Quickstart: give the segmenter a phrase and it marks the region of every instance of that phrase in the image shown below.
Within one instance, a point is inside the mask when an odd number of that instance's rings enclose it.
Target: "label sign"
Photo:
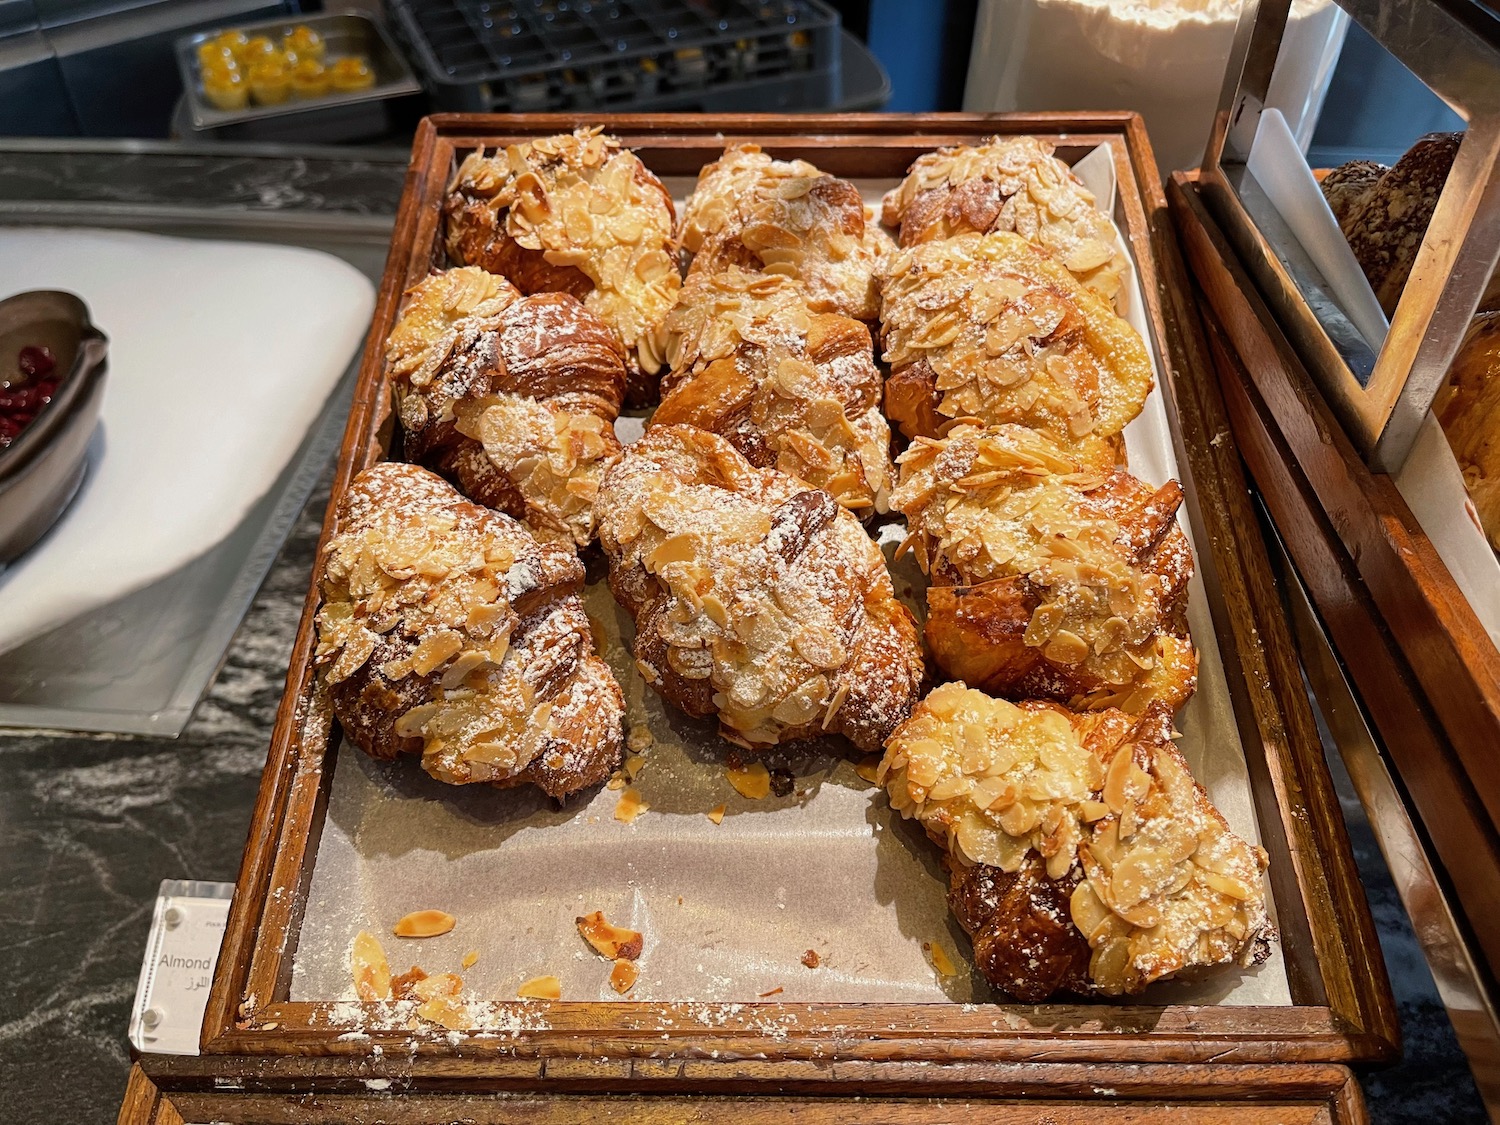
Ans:
[[[201,1027],[234,887],[231,883],[165,880],[161,883],[128,1030],[129,1041],[141,1052],[183,1055],[198,1055]]]

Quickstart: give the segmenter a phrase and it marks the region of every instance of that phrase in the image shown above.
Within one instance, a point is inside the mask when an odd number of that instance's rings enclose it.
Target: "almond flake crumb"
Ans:
[[[721,824],[727,810],[727,804],[721,803],[706,813],[707,817],[715,824]]]
[[[575,918],[575,923],[581,936],[605,959],[633,961],[641,955],[643,948],[643,936],[640,932],[609,924],[600,910]]]
[[[933,967],[939,975],[947,977],[956,976],[958,971],[953,962],[941,945],[936,942],[924,942],[922,946],[923,950],[928,956]]]
[[[378,1001],[391,999],[391,979],[388,961],[378,940],[367,931],[360,931],[353,941],[350,958],[356,995],[363,1001]]]
[[[638,754],[630,754],[626,758],[623,764],[623,772],[628,779],[634,780],[644,763],[644,758]]]
[[[466,970],[472,968],[479,958],[479,951],[476,949],[470,949],[463,957],[461,961],[461,967]]]
[[[654,736],[646,724],[633,724],[627,734],[626,745],[628,750],[635,754],[643,754],[654,745]]]
[[[463,1030],[473,1026],[461,997],[463,979],[454,973],[441,973],[418,980],[410,988],[413,997],[421,1001],[415,1013],[423,1019],[436,1023],[450,1030]]]
[[[809,969],[817,969],[821,963],[821,958],[815,949],[807,949],[800,959],[802,964]]]
[[[769,771],[763,763],[757,762],[739,769],[731,768],[726,770],[726,775],[731,785],[745,798],[753,800],[763,799],[769,795],[771,786]]]
[[[642,813],[648,810],[650,806],[642,800],[639,793],[634,788],[627,788],[622,792],[614,812],[614,819],[627,824],[631,823]]]
[[[783,992],[783,988],[779,986],[771,990],[759,994],[759,998],[766,998],[777,995]]]
[[[609,977],[609,982],[613,990],[617,993],[623,995],[627,993],[632,989],[638,978],[638,968],[632,961],[621,959],[615,961]]]
[[[855,765],[855,773],[863,780],[872,785],[880,784],[878,777],[879,766],[882,759],[880,755],[869,755]]]
[[[561,987],[559,979],[553,975],[544,975],[527,980],[518,991],[518,997],[522,999],[560,1000],[561,996]]]
[[[424,938],[443,935],[451,931],[456,923],[455,917],[441,910],[427,909],[409,913],[400,919],[393,928],[393,932],[396,936],[406,938]]]
[[[613,791],[617,791],[623,789],[627,783],[626,778],[620,773],[614,773],[607,782],[606,788]]]

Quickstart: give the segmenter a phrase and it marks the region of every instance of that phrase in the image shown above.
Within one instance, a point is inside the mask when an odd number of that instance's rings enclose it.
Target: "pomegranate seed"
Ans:
[[[46,346],[26,346],[21,349],[18,358],[18,365],[22,374],[32,378],[49,375],[56,367],[56,358]]]

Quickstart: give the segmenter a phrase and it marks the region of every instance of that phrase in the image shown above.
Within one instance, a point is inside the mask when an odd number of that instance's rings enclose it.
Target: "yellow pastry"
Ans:
[[[322,60],[326,52],[326,43],[319,33],[306,25],[297,25],[282,38],[282,46],[285,51],[296,54],[302,60]]]
[[[335,59],[328,68],[333,89],[342,92],[351,92],[371,88],[375,82],[375,75],[367,60],[359,55]]]
[[[210,70],[233,69],[238,65],[233,50],[229,45],[215,38],[198,46],[197,57],[201,71],[206,73]]]
[[[226,48],[237,61],[241,58],[248,43],[249,39],[244,32],[237,29],[232,29],[220,33],[212,42]]]
[[[262,105],[271,105],[283,103],[291,96],[291,78],[285,67],[278,61],[270,61],[257,64],[250,68],[248,81],[250,92],[256,103]]]
[[[241,64],[247,67],[252,67],[260,63],[278,60],[281,52],[275,41],[265,36],[256,36],[247,41],[238,56]]]
[[[294,96],[300,99],[313,99],[320,98],[328,94],[331,88],[331,75],[321,62],[313,58],[299,60],[291,70],[291,89]]]
[[[249,85],[237,69],[218,69],[204,72],[202,83],[204,96],[214,108],[225,111],[241,110],[246,107],[249,94]]]

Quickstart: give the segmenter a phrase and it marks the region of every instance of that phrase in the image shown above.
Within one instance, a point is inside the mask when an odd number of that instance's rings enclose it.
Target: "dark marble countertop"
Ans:
[[[125,1031],[158,884],[164,878],[232,881],[236,876],[326,501],[326,482],[303,512],[229,650],[222,670],[179,740],[20,732],[0,733],[0,914],[11,926],[13,957],[0,998],[0,1122],[114,1121],[130,1060]],[[48,210],[121,206],[203,207],[262,212],[318,211],[390,219],[405,174],[405,153],[256,148],[195,150],[147,143],[79,144],[0,142],[0,208],[33,202]],[[1484,1111],[1412,931],[1357,801],[1349,795],[1344,807],[1400,1008],[1406,1055],[1396,1066],[1361,1073],[1373,1121],[1432,1124],[1484,1120]]]

